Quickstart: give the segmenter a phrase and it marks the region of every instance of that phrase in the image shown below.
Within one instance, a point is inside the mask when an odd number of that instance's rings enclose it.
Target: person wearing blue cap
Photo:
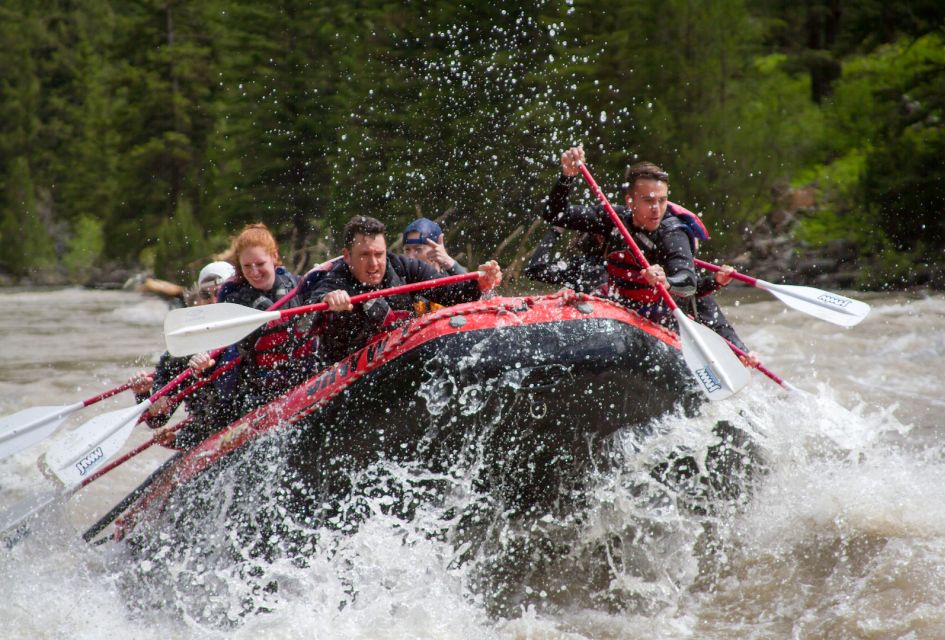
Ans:
[[[321,335],[321,356],[325,364],[336,362],[365,345],[380,330],[405,321],[417,314],[415,305],[421,292],[386,295],[354,306],[350,297],[363,293],[396,287],[406,284],[438,279],[446,276],[434,267],[420,260],[388,252],[384,224],[375,218],[359,215],[349,220],[344,229],[342,261],[334,266],[305,297],[305,304],[326,302],[328,309]],[[423,297],[432,302],[445,306],[477,300],[502,283],[501,269],[496,261],[490,260],[478,267],[482,274],[478,279],[431,288],[423,292]]]
[[[435,222],[424,217],[421,217],[408,224],[403,233],[403,255],[420,260],[449,275],[456,275],[465,273],[468,271],[448,254],[444,245],[444,235],[440,226]]]

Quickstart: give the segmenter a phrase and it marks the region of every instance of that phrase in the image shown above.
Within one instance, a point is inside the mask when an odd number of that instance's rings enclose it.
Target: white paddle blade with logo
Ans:
[[[749,372],[722,338],[710,329],[691,320],[678,308],[673,311],[679,327],[679,333],[684,359],[697,380],[697,386],[713,401],[724,399],[734,394],[749,382]]]
[[[794,285],[779,285],[757,279],[757,287],[768,291],[788,306],[822,320],[844,327],[852,327],[862,321],[870,312],[870,306],[866,303],[848,297],[811,287]]]
[[[92,474],[121,449],[131,434],[142,413],[151,406],[150,401],[146,401],[129,408],[105,413],[95,417],[82,425],[51,447],[44,457],[44,463],[63,483],[67,488],[77,486]]]

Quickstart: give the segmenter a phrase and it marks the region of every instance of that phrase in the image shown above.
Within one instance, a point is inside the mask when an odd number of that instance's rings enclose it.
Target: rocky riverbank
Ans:
[[[868,255],[855,240],[847,238],[830,240],[819,246],[813,246],[797,239],[797,227],[806,216],[816,216],[818,212],[818,190],[813,185],[797,189],[786,189],[774,195],[774,207],[753,225],[747,235],[745,251],[732,261],[733,265],[755,277],[779,283],[788,274],[790,283],[838,289],[895,290],[923,287],[945,291],[945,254],[937,260],[890,259],[882,255]]]

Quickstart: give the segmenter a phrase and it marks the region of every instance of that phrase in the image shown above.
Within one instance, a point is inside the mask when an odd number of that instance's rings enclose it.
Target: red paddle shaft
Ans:
[[[109,398],[131,388],[133,385],[129,382],[103,392],[97,395],[83,401],[82,404],[85,408],[100,401]]]
[[[385,289],[381,289],[360,294],[351,297],[350,302],[354,304],[382,297],[401,294],[453,284],[471,280],[478,280],[482,274],[477,271],[402,285]],[[328,303],[320,302],[281,311],[279,320],[283,320],[291,316],[328,310]]]
[[[743,274],[735,270],[731,275],[733,279],[738,280],[752,286],[757,286],[757,279]],[[695,258],[694,263],[698,266],[713,272],[718,272],[722,269],[720,266]]]

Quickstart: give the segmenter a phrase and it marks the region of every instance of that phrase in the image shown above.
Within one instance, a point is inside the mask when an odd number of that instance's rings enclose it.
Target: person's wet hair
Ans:
[[[343,241],[346,248],[351,249],[356,235],[374,236],[379,235],[384,235],[386,231],[386,227],[383,223],[376,219],[368,216],[354,216],[345,226],[343,232]]]
[[[629,194],[632,190],[636,181],[640,179],[650,179],[664,182],[668,184],[668,173],[658,166],[653,163],[644,161],[628,166],[625,172],[624,182],[622,186],[625,195]]]

